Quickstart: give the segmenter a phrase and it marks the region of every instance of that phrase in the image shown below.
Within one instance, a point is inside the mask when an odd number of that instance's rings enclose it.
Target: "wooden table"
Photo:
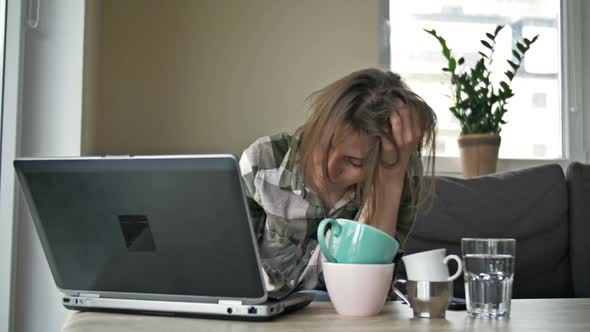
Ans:
[[[590,298],[584,299],[551,299],[513,300],[511,318],[498,320],[484,320],[468,318],[465,311],[447,311],[446,319],[414,319],[410,308],[398,302],[388,303],[382,313],[378,316],[366,318],[351,318],[337,315],[330,303],[317,302],[304,309],[269,322],[243,322],[218,320],[116,314],[100,313],[73,313],[64,325],[63,332],[83,332],[106,331],[112,332],[147,331],[205,331],[209,332],[226,331],[238,332],[243,331],[340,331],[452,331],[464,331],[468,330],[501,332],[506,331],[548,331],[557,332],[580,331],[590,332]]]

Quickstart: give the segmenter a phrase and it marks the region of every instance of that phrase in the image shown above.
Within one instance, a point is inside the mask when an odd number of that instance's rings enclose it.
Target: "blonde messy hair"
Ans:
[[[396,106],[400,100],[418,113],[423,135],[416,150],[411,157],[410,165],[418,165],[407,168],[402,199],[410,210],[410,217],[415,219],[417,207],[420,203],[418,198],[433,191],[432,186],[425,186],[424,175],[429,172],[434,175],[436,123],[436,115],[429,105],[403,82],[398,74],[377,69],[366,69],[354,72],[336,81],[311,95],[308,99],[310,103],[310,114],[306,122],[296,131],[294,138],[300,141],[301,166],[305,183],[318,193],[317,180],[320,174],[328,174],[328,156],[342,128],[349,128],[356,132],[368,135],[372,147],[366,160],[367,171],[363,180],[350,190],[355,190],[355,202],[360,207],[371,201],[366,215],[370,221],[376,211],[376,192],[370,188],[374,188],[380,163],[384,163],[382,157],[381,136],[388,137],[392,135],[390,120],[391,112],[399,112]],[[317,148],[324,154],[322,169],[322,173],[316,173],[313,156]],[[426,172],[422,166],[421,159],[423,150],[427,152]],[[399,157],[399,148],[392,138],[397,153]],[[385,166],[394,168],[396,162]]]

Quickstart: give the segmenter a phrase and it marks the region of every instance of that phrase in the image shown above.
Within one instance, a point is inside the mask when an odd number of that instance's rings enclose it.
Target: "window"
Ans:
[[[448,109],[453,102],[448,96],[450,89],[449,77],[440,70],[446,65],[437,41],[423,30],[433,28],[443,36],[457,58],[464,56],[468,65],[475,63],[478,58],[478,51],[484,49],[480,42],[487,32],[493,32],[496,25],[506,25],[498,37],[492,70],[492,78],[497,82],[508,68],[507,59],[512,59],[511,50],[515,40],[540,34],[538,41],[531,47],[512,85],[516,95],[509,100],[508,111],[504,117],[508,123],[502,127],[500,159],[559,159],[564,157],[563,146],[560,73],[560,0],[498,0],[478,1],[456,0],[432,0],[408,1],[390,0],[389,7],[390,41],[390,62],[392,70],[401,74],[410,86],[430,104],[437,113],[438,121],[437,156],[459,157],[457,138],[460,133],[459,123]]]

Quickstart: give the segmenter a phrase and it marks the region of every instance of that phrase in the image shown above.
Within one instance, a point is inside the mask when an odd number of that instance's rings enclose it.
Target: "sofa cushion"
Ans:
[[[590,235],[590,165],[585,165],[575,162],[569,165],[567,172],[567,180],[569,195],[570,240],[570,256],[572,267],[573,289],[575,297],[590,297],[590,241],[588,238]]]
[[[431,209],[418,214],[417,221],[404,248],[406,254],[439,248],[447,248],[447,253],[461,255],[460,240],[465,237],[496,238],[515,238],[517,242],[515,276],[513,291],[513,298],[539,298],[572,297],[572,288],[568,241],[569,236],[567,190],[564,174],[560,166],[553,164],[516,171],[470,179],[462,179],[447,177],[437,177],[435,191]],[[464,297],[463,277],[459,277],[454,283],[454,295],[460,297]],[[451,274],[457,268],[451,265]],[[398,270],[403,275],[403,267]]]

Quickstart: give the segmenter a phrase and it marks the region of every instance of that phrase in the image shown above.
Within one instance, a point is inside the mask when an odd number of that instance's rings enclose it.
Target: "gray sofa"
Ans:
[[[435,194],[430,211],[419,215],[413,230],[404,248],[406,254],[439,248],[446,248],[447,252],[460,255],[460,239],[464,237],[508,237],[517,239],[515,278],[513,288],[513,298],[539,298],[590,297],[590,166],[571,162],[565,175],[560,166],[556,164],[471,179],[461,179],[437,176]],[[454,296],[464,297],[463,277],[454,283]],[[406,275],[401,265],[396,273],[400,278]],[[457,267],[451,265],[451,273]]]

